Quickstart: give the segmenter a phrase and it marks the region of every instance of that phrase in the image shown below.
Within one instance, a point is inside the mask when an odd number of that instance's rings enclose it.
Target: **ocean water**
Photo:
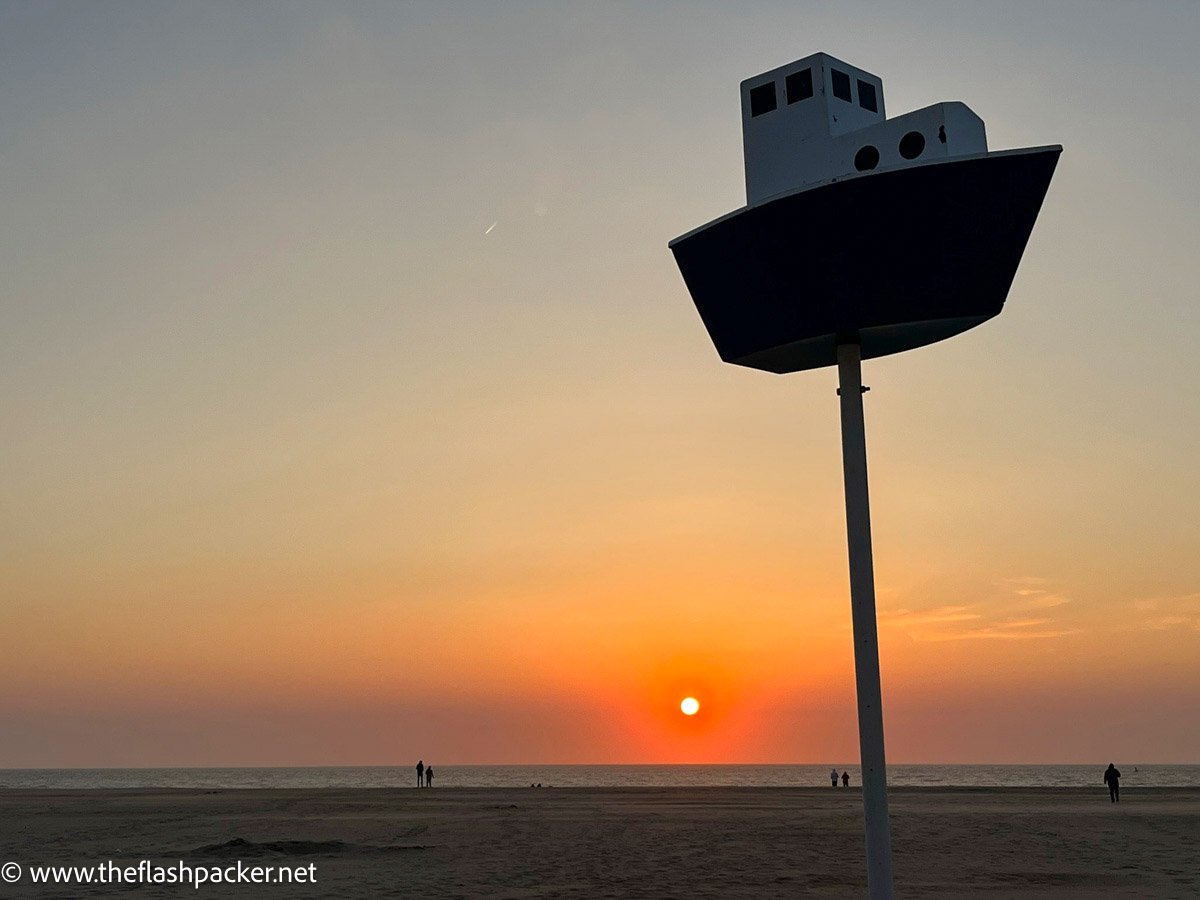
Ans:
[[[830,768],[850,771],[852,786],[860,785],[858,767],[844,763],[813,765],[442,765],[431,759],[435,769],[434,787],[527,787],[534,783],[549,787],[703,787],[712,786],[789,787],[828,786]],[[96,789],[163,788],[371,788],[409,786],[416,782],[413,767],[167,768],[51,769],[0,769],[0,788]],[[889,784],[898,787],[1102,787],[1104,765],[890,765]],[[1122,788],[1200,787],[1200,765],[1130,764],[1119,761]]]

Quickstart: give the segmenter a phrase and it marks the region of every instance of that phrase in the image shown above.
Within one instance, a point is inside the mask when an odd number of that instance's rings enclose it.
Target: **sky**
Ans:
[[[667,241],[744,204],[738,82],[820,50],[882,76],[889,115],[960,99],[985,120],[991,150],[1060,143],[1065,150],[1002,316],[937,346],[863,363],[887,751],[899,763],[1200,762],[1200,411],[1195,384],[1200,282],[1200,6],[1190,2],[786,3],[0,3],[0,767],[108,766],[766,762],[855,763],[857,738],[835,371],[774,375],[720,363],[667,249]],[[689,694],[702,704],[695,718],[678,712]]]

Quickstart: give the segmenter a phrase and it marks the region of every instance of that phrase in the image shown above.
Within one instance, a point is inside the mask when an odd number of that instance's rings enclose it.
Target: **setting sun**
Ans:
[[[692,716],[698,712],[700,705],[698,701],[693,697],[685,697],[680,704],[680,709],[685,715]]]

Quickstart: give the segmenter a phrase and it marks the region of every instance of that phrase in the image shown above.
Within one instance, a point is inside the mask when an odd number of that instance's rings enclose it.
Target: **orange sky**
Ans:
[[[857,753],[835,378],[829,370],[781,378],[720,365],[676,271],[666,241],[743,203],[737,84],[742,78],[821,49],[882,75],[891,113],[961,98],[984,118],[993,148],[1061,142],[1067,149],[1002,317],[941,346],[864,365],[887,742],[895,762],[1195,761],[1198,742],[1200,410],[1194,400],[1196,236],[1200,18],[1188,7],[1145,15],[1101,3],[1086,23],[1062,11],[930,5],[924,16],[790,3],[731,8],[482,7],[451,14],[432,4],[380,10],[90,12],[89,8],[18,7],[0,28],[1,223],[0,402],[7,437],[0,448],[0,766],[323,764],[590,762],[853,762]],[[678,711],[686,694],[703,704],[693,720]]]

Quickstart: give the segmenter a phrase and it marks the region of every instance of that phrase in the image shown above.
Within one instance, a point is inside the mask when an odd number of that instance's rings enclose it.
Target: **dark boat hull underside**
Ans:
[[[863,358],[883,356],[942,340],[978,325],[1001,311],[1055,168],[1062,147],[1047,147],[948,161],[856,177],[790,195],[727,216],[672,242],[671,248],[699,312],[723,361],[780,373],[836,364],[837,343],[860,342]]]

